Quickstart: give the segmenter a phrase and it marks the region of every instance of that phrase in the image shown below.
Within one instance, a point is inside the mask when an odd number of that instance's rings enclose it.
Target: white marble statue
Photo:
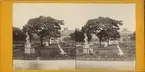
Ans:
[[[35,49],[31,47],[30,38],[28,34],[28,32],[26,32],[26,37],[25,50],[26,55],[27,54],[34,53],[35,51],[33,50]]]
[[[92,54],[93,53],[93,49],[89,47],[88,38],[86,33],[84,33],[85,38],[84,39],[83,52],[83,54]]]

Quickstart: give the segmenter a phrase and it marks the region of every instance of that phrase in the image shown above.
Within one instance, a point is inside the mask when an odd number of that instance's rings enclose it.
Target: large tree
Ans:
[[[13,28],[13,41],[25,41],[26,35],[20,28],[14,27]]]
[[[52,18],[48,16],[49,17],[41,16],[36,18],[30,19],[29,20],[25,26],[23,26],[23,29],[26,33],[26,30],[29,34],[34,33],[36,33],[40,38],[40,42],[42,46],[43,44],[43,38],[46,37],[49,39],[52,37],[60,37],[61,35],[60,36],[60,31],[58,31],[62,28],[59,26],[64,24],[63,20],[59,20]]]
[[[120,29],[119,26],[119,25],[123,25],[122,21],[117,20],[107,17],[99,17],[97,18],[88,20],[86,24],[86,26],[85,24],[82,28],[82,31],[85,32],[94,34],[98,37],[100,42],[100,46],[101,46],[101,42],[104,40],[106,40],[107,42],[107,39],[109,44],[109,39],[112,38],[116,39],[120,37],[120,35],[118,31]]]
[[[76,41],[77,42],[83,42],[85,37],[84,34],[85,33],[81,31],[76,29],[77,30],[73,31],[75,32],[70,34],[71,38],[72,39]],[[88,40],[89,42],[92,38],[91,34],[87,33]]]

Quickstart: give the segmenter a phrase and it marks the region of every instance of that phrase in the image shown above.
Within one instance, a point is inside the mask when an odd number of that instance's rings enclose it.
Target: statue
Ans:
[[[93,49],[89,47],[88,38],[85,32],[84,34],[85,38],[84,39],[83,52],[83,54],[93,54]]]
[[[25,48],[25,52],[26,54],[35,53],[34,47],[33,49],[31,46],[30,39],[27,31],[26,33],[26,39]]]
[[[28,39],[30,39],[27,31],[26,33],[26,42],[25,47],[30,48],[31,48],[30,40]]]

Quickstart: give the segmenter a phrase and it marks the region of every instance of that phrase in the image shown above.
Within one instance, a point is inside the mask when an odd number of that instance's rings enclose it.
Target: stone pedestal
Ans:
[[[92,48],[83,48],[83,54],[93,54],[94,53]]]
[[[25,52],[26,54],[30,54],[35,53],[35,49],[33,48],[25,48]]]
[[[88,44],[84,44],[83,49],[83,54],[89,54],[89,50],[87,49],[89,49],[89,45]]]
[[[35,49],[31,47],[31,45],[29,41],[27,41],[25,45],[25,53],[28,54],[35,53]]]
[[[31,52],[30,48],[25,48],[25,54],[30,54]]]

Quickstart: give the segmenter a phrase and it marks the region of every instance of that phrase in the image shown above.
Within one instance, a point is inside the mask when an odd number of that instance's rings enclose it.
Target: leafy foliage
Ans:
[[[82,28],[82,31],[87,33],[96,34],[97,38],[98,37],[100,41],[100,44],[102,40],[109,40],[110,38],[114,38],[115,39],[120,38],[120,33],[118,32],[119,28],[120,30],[119,25],[123,25],[122,21],[112,19],[108,17],[99,17],[97,18],[88,20],[86,24],[86,26],[85,24]]]
[[[16,41],[25,41],[26,35],[20,28],[14,27],[13,28],[13,40]]]
[[[64,24],[63,20],[59,20],[52,18],[48,16],[49,17],[41,16],[40,17],[34,18],[29,20],[25,26],[23,26],[23,30],[26,32],[27,31],[30,33],[35,33],[39,36],[40,36],[41,45],[42,45],[43,37],[49,37],[47,38],[54,37],[60,37],[61,35],[60,36],[60,31],[58,31],[62,28],[59,26]]]
[[[85,37],[84,34],[84,32],[77,30],[75,30],[75,32],[69,35],[72,37],[70,38],[76,41],[77,42],[83,42]],[[87,34],[88,40],[89,42],[92,38],[92,37],[88,32]]]
[[[111,29],[119,30],[119,28],[120,30],[119,25],[122,25],[122,21],[115,20],[107,17],[99,17],[97,18],[88,20],[86,24],[86,25],[83,26],[82,29],[83,32],[87,32],[88,31],[90,33],[96,33],[98,31],[99,32],[101,30],[106,30],[104,31],[109,30],[113,30]]]
[[[104,31],[106,30],[102,30],[97,34],[95,35],[103,41],[107,40],[108,39],[115,39],[120,38],[120,33],[116,30],[110,30]]]

